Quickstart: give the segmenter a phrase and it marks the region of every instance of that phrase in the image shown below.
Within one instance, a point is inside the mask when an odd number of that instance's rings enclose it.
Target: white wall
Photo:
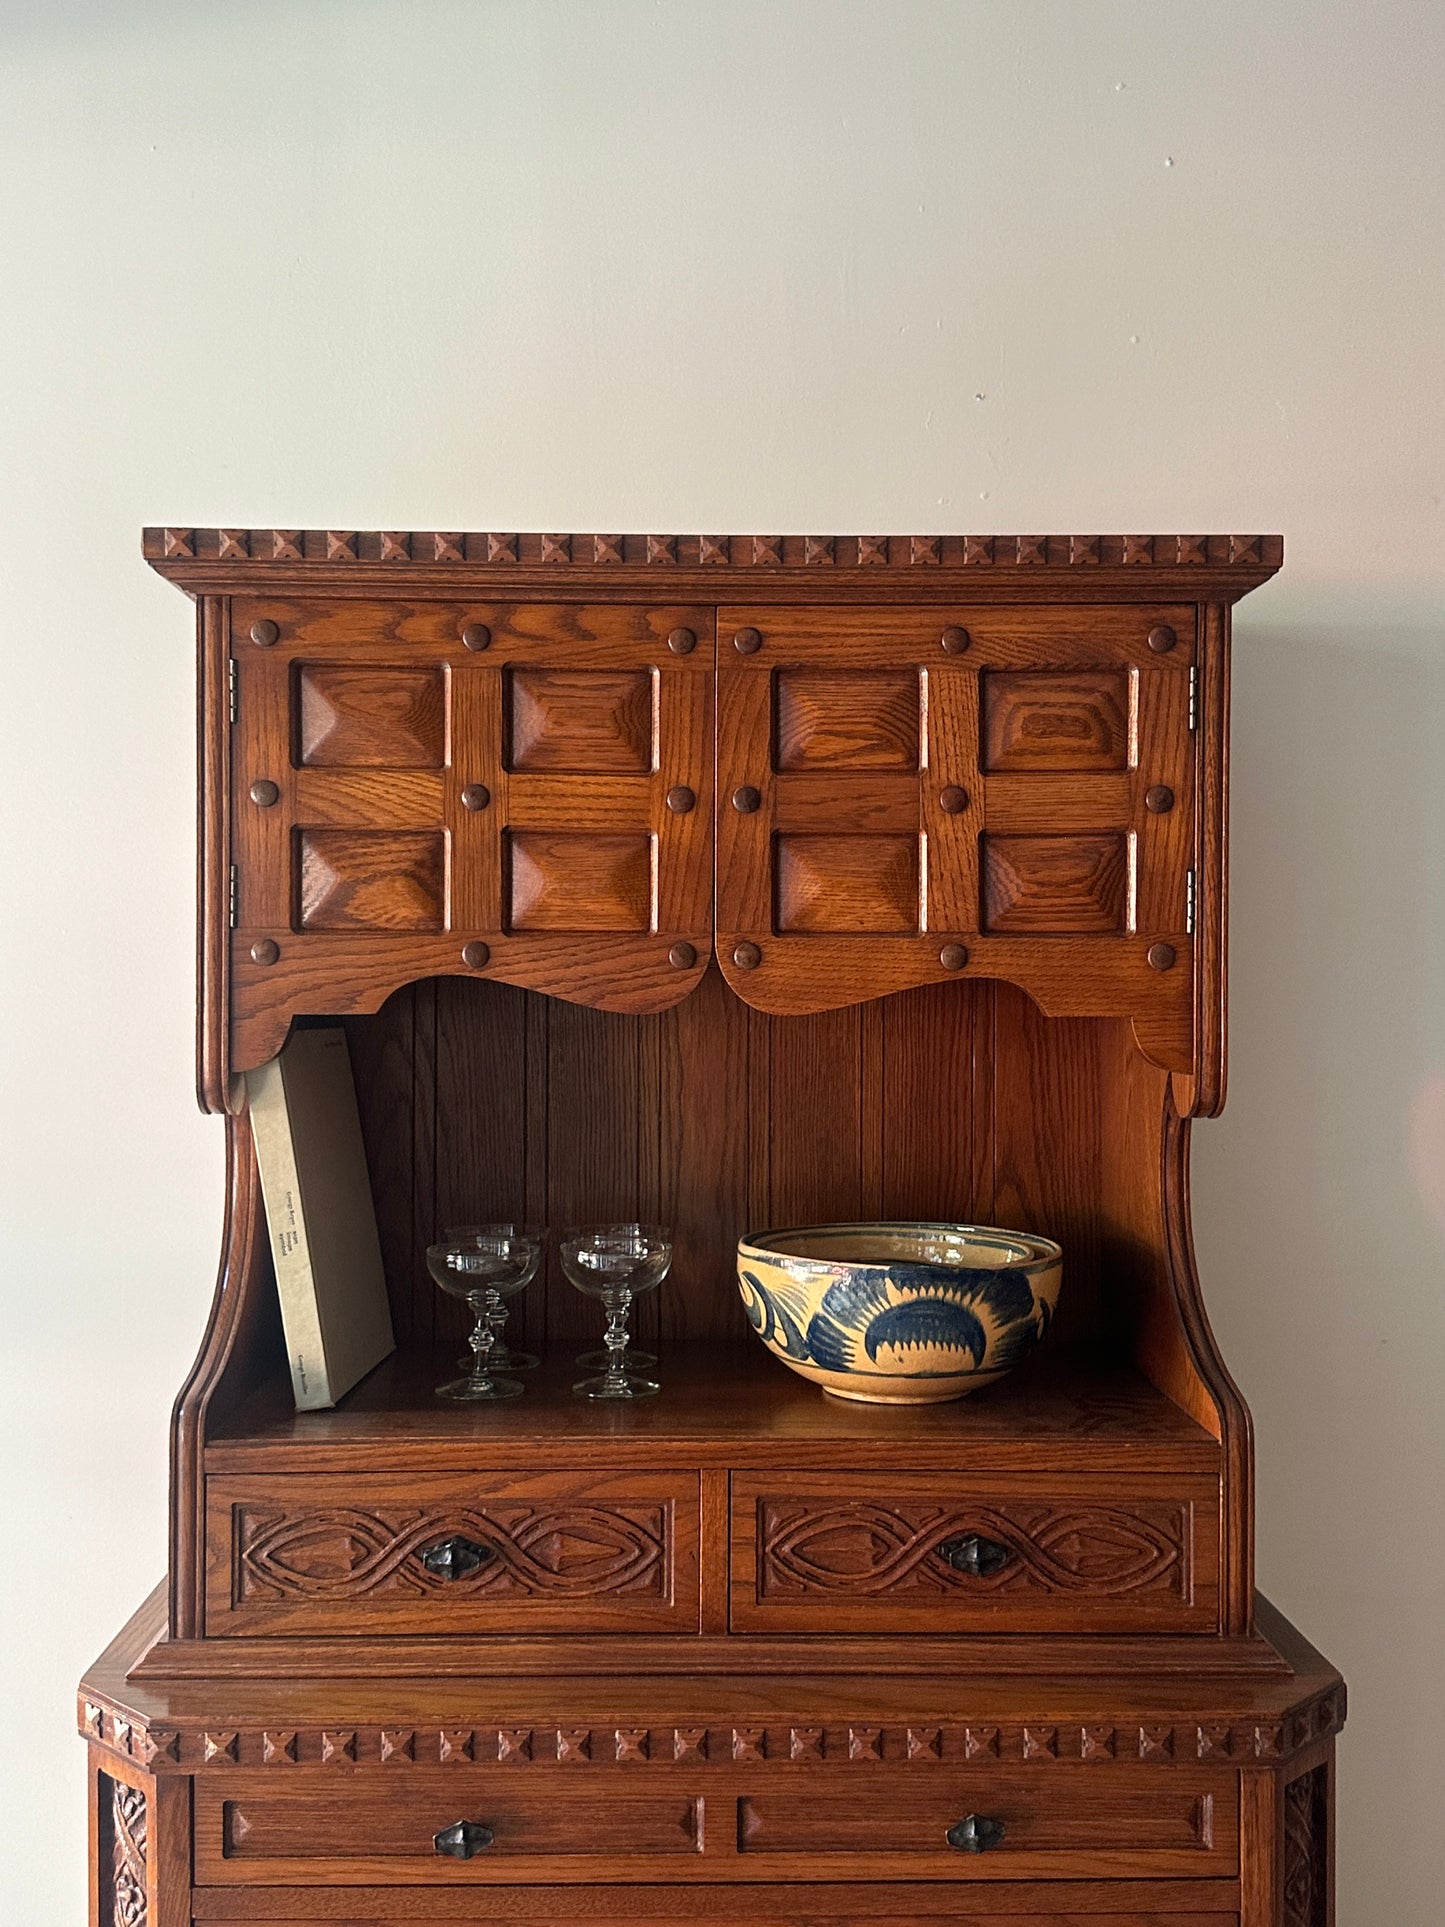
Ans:
[[[1233,1104],[1196,1135],[1198,1246],[1219,1332],[1259,1420],[1261,1580],[1350,1676],[1354,1709],[1342,1751],[1341,1926],[1434,1927],[1445,1860],[1432,1749],[1444,1725],[1441,1360],[1445,1360],[1445,1027],[1442,990],[1445,681],[1440,100],[1445,13],[1431,0],[1112,1],[512,0],[512,4],[11,0],[0,8],[0,626],[3,642],[4,1361],[6,1917],[75,1922],[83,1907],[82,1756],[70,1730],[75,1677],[162,1570],[166,1411],[201,1331],[219,1238],[221,1126],[192,1107],[192,696],[189,609],[138,561],[141,523],[792,530],[1284,529],[1287,569],[1237,619]]]

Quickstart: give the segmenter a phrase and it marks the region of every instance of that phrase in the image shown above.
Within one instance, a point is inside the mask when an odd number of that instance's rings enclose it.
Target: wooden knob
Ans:
[[[1146,791],[1145,798],[1146,809],[1152,814],[1165,814],[1172,810],[1175,802],[1174,792],[1168,785],[1153,785]]]
[[[249,791],[250,799],[258,806],[269,807],[275,804],[279,797],[279,789],[276,783],[268,779],[259,779],[251,784]]]
[[[761,961],[761,950],[754,942],[744,941],[736,945],[732,953],[733,962],[738,969],[748,970],[757,968]]]
[[[1168,653],[1174,649],[1177,643],[1176,631],[1169,625],[1161,624],[1150,629],[1147,638],[1148,648],[1155,653],[1162,654]]]
[[[687,941],[679,941],[671,946],[668,954],[670,963],[673,967],[684,970],[692,968],[696,964],[697,954],[695,947]]]
[[[675,655],[686,655],[692,653],[696,646],[697,638],[693,630],[686,627],[677,627],[670,632],[667,639],[669,648]]]
[[[947,654],[961,654],[971,646],[971,634],[966,628],[954,624],[944,628],[941,638],[941,646]]]
[[[963,812],[968,807],[969,796],[966,790],[958,786],[947,786],[941,792],[939,798],[939,806],[946,814],[957,814]]]
[[[250,637],[255,646],[266,647],[274,645],[279,637],[279,625],[272,619],[259,619],[250,626]]]
[[[762,646],[763,639],[760,631],[753,627],[742,627],[734,634],[734,646],[738,653],[745,655],[756,653]]]
[[[461,637],[464,647],[470,651],[478,652],[486,650],[490,646],[492,638],[490,628],[483,623],[471,622],[462,627]]]
[[[491,798],[491,792],[485,784],[476,783],[465,785],[460,794],[460,800],[464,808],[469,811],[480,811],[488,808]]]
[[[758,789],[752,786],[741,786],[732,793],[732,803],[735,810],[743,814],[755,813],[760,807],[761,795]]]
[[[280,953],[278,944],[270,938],[263,938],[253,943],[250,950],[251,958],[256,964],[266,966],[272,965],[278,960]]]
[[[1162,941],[1152,944],[1147,953],[1147,961],[1152,968],[1158,971],[1167,971],[1173,967],[1177,959],[1177,952],[1171,944]]]
[[[478,940],[471,940],[464,945],[461,952],[463,962],[469,967],[475,969],[485,968],[490,959],[490,948],[485,942]]]
[[[969,949],[961,943],[954,942],[943,945],[939,953],[939,961],[943,968],[952,971],[963,969],[969,961]]]
[[[695,808],[696,798],[694,791],[686,785],[678,785],[669,789],[666,796],[666,803],[669,810],[679,815],[689,813]]]

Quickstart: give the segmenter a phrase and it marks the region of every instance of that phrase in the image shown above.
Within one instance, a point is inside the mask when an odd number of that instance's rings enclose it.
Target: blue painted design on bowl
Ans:
[[[750,1235],[739,1242],[739,1286],[750,1323],[764,1344],[792,1368],[837,1395],[872,1402],[934,1402],[958,1397],[996,1379],[1026,1356],[1049,1330],[1061,1280],[1062,1250],[1049,1239],[995,1228],[948,1224],[876,1223],[792,1228]]]

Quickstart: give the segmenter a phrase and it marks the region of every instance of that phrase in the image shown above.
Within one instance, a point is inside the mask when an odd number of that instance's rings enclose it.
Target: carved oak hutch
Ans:
[[[1276,537],[694,537],[153,529],[144,551],[199,607],[201,1102],[227,1118],[230,1187],[220,1282],[201,1354],[174,1410],[171,1572],[80,1688],[91,1767],[94,1925],[696,1922],[1325,1927],[1330,1918],[1333,1742],[1345,1711],[1340,1678],[1253,1590],[1250,1418],[1209,1334],[1187,1215],[1189,1128],[1224,1100],[1226,733],[1230,605],[1279,567]],[[835,1402],[769,1360],[746,1327],[733,1279],[735,1239],[761,1225],[880,1216],[964,1219],[1040,1230],[1065,1244],[1065,1289],[1051,1338],[1011,1379],[962,1403],[901,1410]],[[272,1057],[297,1019],[346,1019],[399,1349],[333,1412],[293,1411],[240,1073]],[[593,1311],[550,1274],[516,1303],[513,1335],[546,1355],[526,1398],[494,1408],[438,1404],[463,1326],[426,1277],[422,1248],[443,1223],[514,1216],[552,1224],[622,1215],[674,1225],[678,1257],[638,1332],[663,1350],[663,1397],[620,1410],[569,1395]]]

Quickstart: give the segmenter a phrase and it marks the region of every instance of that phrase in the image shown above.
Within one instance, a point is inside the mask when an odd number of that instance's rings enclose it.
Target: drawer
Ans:
[[[724,1882],[1033,1882],[1129,1879],[1222,1881],[1238,1875],[1238,1778],[1226,1769],[1185,1767],[925,1768],[881,1781],[875,1773],[694,1771],[670,1766],[594,1771],[536,1765],[500,1768],[245,1771],[195,1785],[195,1865],[200,1886],[346,1886]]]
[[[1212,1474],[1099,1478],[1067,1475],[880,1474],[874,1473],[737,1473],[732,1482],[731,1628],[736,1632],[1063,1631],[1215,1631],[1219,1608],[1219,1484]]]
[[[207,1482],[206,1634],[216,1635],[347,1635],[565,1631],[697,1633],[699,1484],[696,1472],[489,1471],[358,1478],[350,1475],[212,1476]]]
[[[247,1927],[316,1927],[392,1927],[506,1921],[516,1927],[696,1927],[735,1922],[738,1927],[897,1927],[901,1920],[913,1927],[1240,1927],[1234,1893],[1178,1881],[1167,1883],[1068,1883],[1062,1903],[1059,1892],[1034,1883],[995,1885],[980,1893],[919,1886],[730,1886],[567,1889],[517,1886],[472,1893],[454,1887],[363,1889],[344,1895],[328,1889],[201,1888],[194,1892],[192,1919],[197,1923],[245,1921]]]

